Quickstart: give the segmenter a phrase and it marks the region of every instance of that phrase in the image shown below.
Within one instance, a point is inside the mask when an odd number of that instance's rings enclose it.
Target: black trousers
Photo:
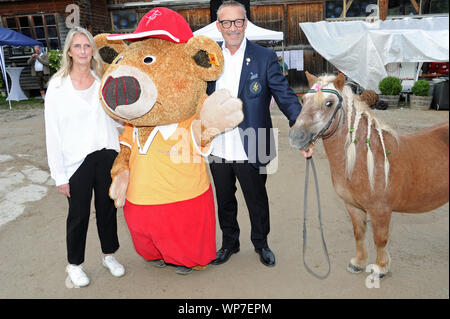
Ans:
[[[234,248],[240,245],[239,238],[240,230],[237,219],[238,204],[235,195],[236,189],[236,179],[239,181],[250,216],[251,228],[251,240],[255,248],[268,248],[267,237],[270,231],[269,208],[268,198],[265,184],[267,179],[267,174],[259,174],[259,170],[246,161],[238,163],[236,162],[229,162],[214,156],[210,156],[210,167],[214,182],[218,209],[218,214],[219,224],[222,231],[222,248]]]
[[[117,211],[112,200],[109,198],[109,188],[111,184],[110,170],[118,152],[112,150],[103,149],[92,153],[87,156],[81,165],[69,180],[70,192],[68,217],[67,218],[67,231],[66,236],[68,263],[78,265],[84,262],[86,239],[90,215],[91,201],[93,192],[94,192],[97,229],[100,240],[102,252],[106,254],[114,253],[119,247],[117,232],[117,222],[116,215]]]

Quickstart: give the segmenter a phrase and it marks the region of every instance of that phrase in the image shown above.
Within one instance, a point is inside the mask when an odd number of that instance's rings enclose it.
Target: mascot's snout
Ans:
[[[108,107],[114,110],[119,106],[123,105],[127,105],[134,104],[139,98],[141,94],[141,88],[137,79],[131,76],[123,76],[115,78],[109,75],[102,89],[102,96]]]

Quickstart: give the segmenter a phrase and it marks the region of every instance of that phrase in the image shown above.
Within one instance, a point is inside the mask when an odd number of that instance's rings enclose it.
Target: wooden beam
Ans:
[[[417,14],[418,12],[419,14],[419,7],[416,1],[417,0],[410,0]]]
[[[384,21],[386,19],[388,11],[388,6],[389,0],[378,0],[378,4],[379,16],[380,20]]]
[[[343,0],[343,10],[340,17],[343,18],[345,18],[348,10],[352,4],[353,2],[353,0],[348,0],[348,3],[347,0]]]

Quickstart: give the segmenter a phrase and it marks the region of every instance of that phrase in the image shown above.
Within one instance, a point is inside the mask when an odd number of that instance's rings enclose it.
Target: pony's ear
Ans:
[[[339,73],[339,74],[334,81],[334,85],[337,90],[340,91],[342,90],[345,84],[345,77],[343,73]]]
[[[307,78],[309,85],[309,87],[311,87],[317,82],[318,78],[315,76],[311,74],[307,71],[305,71],[305,74]]]

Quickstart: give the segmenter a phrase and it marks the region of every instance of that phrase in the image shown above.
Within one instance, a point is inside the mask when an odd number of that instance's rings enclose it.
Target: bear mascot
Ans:
[[[184,274],[205,268],[216,256],[215,213],[213,192],[204,158],[210,153],[210,143],[213,137],[235,127],[243,120],[242,101],[232,97],[227,90],[219,90],[210,96],[206,94],[207,81],[217,80],[222,72],[224,60],[221,49],[212,39],[204,36],[194,36],[189,26],[182,16],[170,9],[158,7],[151,10],[141,19],[135,32],[126,34],[100,34],[95,37],[101,55],[107,67],[101,82],[100,99],[106,112],[113,118],[125,124],[120,137],[121,149],[111,169],[112,182],[109,193],[117,207],[122,207],[135,249],[140,256],[160,267],[170,264],[177,266],[177,273]],[[131,43],[127,45],[122,40],[126,40]]]

